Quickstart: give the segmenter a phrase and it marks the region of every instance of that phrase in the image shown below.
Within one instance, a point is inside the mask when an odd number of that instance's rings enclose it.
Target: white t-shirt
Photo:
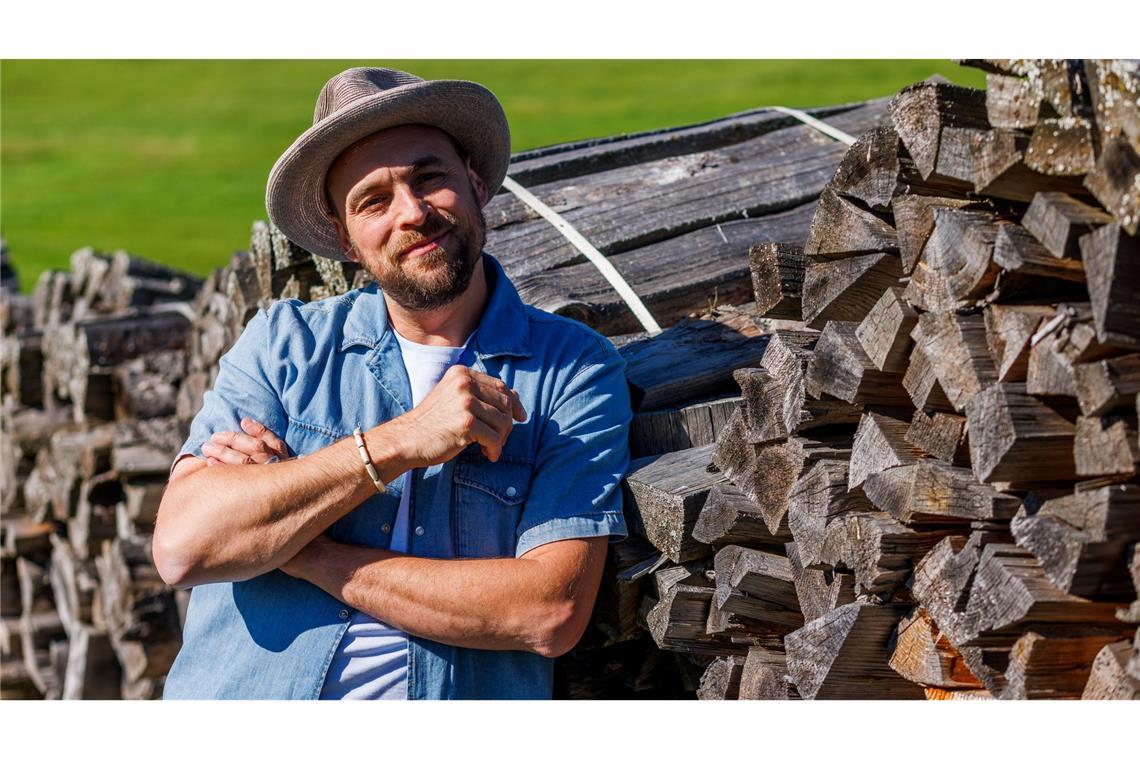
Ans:
[[[406,699],[407,661],[407,635],[401,631],[359,611],[354,614],[329,667],[320,699]],[[413,406],[417,406],[438,383],[447,370],[463,358],[471,339],[459,347],[423,345],[409,341],[396,333],[411,386]],[[412,480],[412,471],[405,473],[401,502],[394,522],[390,549],[407,553],[409,541],[409,502]]]

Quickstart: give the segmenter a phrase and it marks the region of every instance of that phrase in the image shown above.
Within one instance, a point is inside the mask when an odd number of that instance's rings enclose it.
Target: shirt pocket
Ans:
[[[455,465],[453,477],[454,489],[453,541],[458,557],[513,557],[515,553],[517,530],[529,491],[534,467],[530,462],[506,460],[494,462],[484,459],[458,459]]]

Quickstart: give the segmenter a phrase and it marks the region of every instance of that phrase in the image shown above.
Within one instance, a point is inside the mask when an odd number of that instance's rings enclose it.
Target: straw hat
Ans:
[[[313,253],[332,259],[347,260],[333,225],[327,215],[333,213],[326,198],[325,184],[328,168],[345,149],[366,136],[387,128],[410,124],[423,124],[440,128],[451,135],[469,155],[472,167],[487,186],[489,200],[503,183],[510,157],[510,135],[505,113],[493,93],[478,83],[455,80],[424,80],[406,72],[383,68],[352,68],[333,77],[323,87],[317,99],[313,123],[277,160],[267,179],[266,204],[270,219],[294,243]]]

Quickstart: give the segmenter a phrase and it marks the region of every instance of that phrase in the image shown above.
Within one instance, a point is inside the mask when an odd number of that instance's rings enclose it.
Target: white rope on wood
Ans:
[[[502,186],[514,194],[549,222],[597,268],[626,303],[648,333],[653,334],[661,332],[661,328],[640,299],[622,276],[603,254],[598,251],[591,243],[564,218],[509,176],[504,179]]]
[[[819,120],[800,110],[779,106],[771,106],[771,109],[791,116],[840,142],[842,142],[848,145],[852,145],[856,142],[856,138]]]

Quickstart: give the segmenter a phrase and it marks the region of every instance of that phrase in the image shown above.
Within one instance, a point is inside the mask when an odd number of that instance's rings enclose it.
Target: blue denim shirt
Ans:
[[[410,502],[411,555],[433,558],[517,557],[544,543],[571,538],[626,535],[619,484],[628,466],[628,426],[631,414],[623,361],[607,340],[580,324],[524,305],[499,264],[487,254],[483,259],[491,295],[474,338],[473,368],[500,378],[517,391],[529,416],[525,423],[516,423],[498,462],[492,463],[473,445],[447,463],[415,471]],[[243,415],[262,421],[302,457],[349,435],[357,423],[367,430],[410,409],[411,389],[381,294],[375,285],[314,303],[283,301],[256,315],[221,363],[214,388],[208,392],[181,452],[201,456],[200,446],[216,431],[238,430]],[[353,610],[315,586],[275,570],[246,581],[198,585],[191,594],[181,650],[165,683],[166,698],[317,699],[328,667]],[[461,648],[410,636],[408,652],[408,699],[505,698],[545,699],[552,695],[553,660],[532,653]],[[338,541],[387,549],[401,495],[402,477],[331,526],[327,535]]]

